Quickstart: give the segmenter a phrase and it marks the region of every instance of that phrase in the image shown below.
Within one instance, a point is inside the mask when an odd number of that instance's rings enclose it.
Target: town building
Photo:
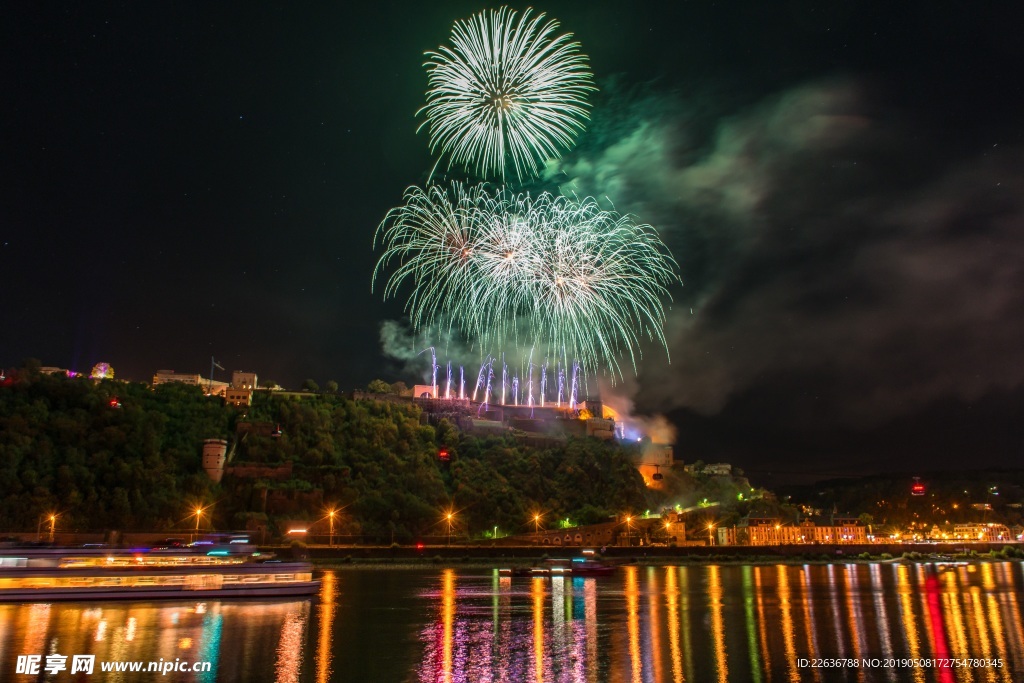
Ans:
[[[806,519],[797,524],[787,524],[777,517],[748,515],[733,527],[720,527],[717,531],[717,541],[719,545],[739,545],[762,546],[810,544],[862,544],[868,542],[866,528],[852,517],[837,517],[814,520]]]
[[[229,387],[225,389],[224,397],[226,403],[238,407],[251,405],[252,402],[253,390],[249,388],[241,388]]]
[[[986,542],[992,542],[1009,541],[1015,538],[1008,527],[1002,524],[988,523],[976,523],[974,524],[958,524],[954,525],[952,536],[954,540],[963,541]]]
[[[154,387],[161,384],[176,383],[199,386],[209,395],[224,396],[229,384],[225,382],[203,379],[199,373],[177,373],[173,370],[158,370],[153,379],[152,384]]]
[[[253,372],[234,371],[232,374],[231,388],[236,389],[244,389],[253,390],[258,389],[258,382],[257,373]]]

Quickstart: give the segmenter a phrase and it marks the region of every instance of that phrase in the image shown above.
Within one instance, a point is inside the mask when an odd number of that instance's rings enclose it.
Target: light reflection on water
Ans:
[[[674,683],[714,681],[812,681],[975,682],[1024,680],[1024,639],[1020,592],[1024,582],[1024,565],[1020,561],[957,566],[941,573],[926,565],[866,564],[743,566],[624,567],[610,577],[508,578],[489,570],[351,570],[323,573],[318,600],[257,602],[0,604],[0,680],[12,680],[17,654],[96,654],[98,660],[211,660],[212,673],[94,675],[93,681],[220,681],[322,683],[333,681],[407,681],[411,683]],[[907,657],[1002,658],[1002,669],[800,669],[796,659],[817,657],[876,658]]]
[[[139,681],[269,681],[298,681],[311,601],[253,602],[218,601],[185,603],[149,602],[108,602],[100,606],[82,603],[27,604],[0,604],[0,680],[37,680],[33,677],[14,675],[17,655],[43,655],[57,654],[67,656],[67,670],[44,680],[80,680],[80,675],[69,675],[72,654],[95,654],[96,670],[89,680],[133,683]],[[99,662],[158,661],[211,661],[211,671],[202,673],[182,672],[100,673]]]
[[[422,657],[414,679],[422,682],[516,681],[658,683],[693,681],[1015,681],[1024,677],[1024,648],[1019,593],[1024,581],[1021,562],[956,566],[944,572],[926,565],[879,564],[744,566],[624,567],[615,577],[495,579],[489,595],[483,595],[481,577],[444,572],[440,619],[451,626],[452,639],[442,646],[454,656],[440,657],[430,624],[421,629]],[[973,658],[1002,659],[1002,668],[860,668],[843,670],[798,668],[798,658],[869,658]],[[485,598],[494,607],[485,614],[478,607]],[[422,597],[437,601],[429,589]]]

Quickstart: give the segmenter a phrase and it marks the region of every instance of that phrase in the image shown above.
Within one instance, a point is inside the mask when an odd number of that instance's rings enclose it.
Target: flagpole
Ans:
[[[223,367],[216,363],[214,356],[211,356],[211,366],[209,380],[209,395],[213,395],[213,376],[215,367],[219,368],[223,370]]]

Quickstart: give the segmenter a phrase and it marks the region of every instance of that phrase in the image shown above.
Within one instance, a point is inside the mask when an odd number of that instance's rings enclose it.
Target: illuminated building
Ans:
[[[955,524],[953,531],[952,537],[959,541],[996,542],[1013,540],[1013,536],[1009,528],[1002,524],[989,523],[985,524]]]
[[[747,516],[732,528],[722,527],[717,530],[719,545],[745,545],[758,546],[816,544],[867,544],[866,528],[850,518],[836,518],[825,524],[820,524],[808,519],[796,524],[785,524],[779,518]]]
[[[244,389],[253,390],[258,388],[257,374],[254,372],[235,371],[232,373],[231,388],[236,389]]]
[[[247,406],[251,405],[252,399],[253,389],[243,388],[227,387],[224,393],[225,403],[236,406]]]
[[[210,395],[216,395],[223,396],[228,388],[228,383],[219,381],[213,381],[202,378],[200,374],[183,373],[179,374],[172,370],[160,370],[154,375],[152,383],[154,387],[161,384],[172,383],[179,383],[198,386],[202,387],[204,391]]]

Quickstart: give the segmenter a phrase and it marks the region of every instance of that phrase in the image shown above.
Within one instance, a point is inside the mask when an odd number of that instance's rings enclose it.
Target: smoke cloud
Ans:
[[[867,83],[828,80],[791,88],[748,106],[719,111],[707,125],[714,101],[687,102],[676,96],[647,97],[617,110],[614,122],[596,121],[596,134],[576,152],[549,166],[547,177],[560,182],[563,192],[605,198],[657,228],[681,265],[685,287],[678,291],[667,325],[671,363],[660,348],[647,348],[636,381],[605,391],[605,401],[635,402],[642,413],[684,408],[711,416],[754,390],[773,393],[764,420],[869,427],[949,397],[972,401],[990,392],[1020,387],[1024,379],[1019,341],[1024,330],[1024,149],[992,140],[983,144],[948,143],[950,131],[914,125],[914,113],[880,105]]]

